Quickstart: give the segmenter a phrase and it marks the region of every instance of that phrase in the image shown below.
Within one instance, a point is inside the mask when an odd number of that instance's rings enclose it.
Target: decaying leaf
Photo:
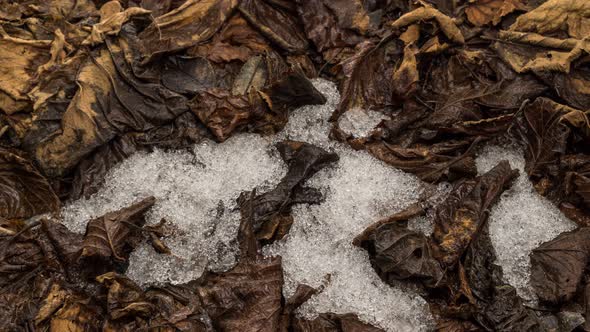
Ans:
[[[33,166],[31,162],[20,156],[6,149],[0,149],[0,217],[7,219],[26,219],[36,215],[51,212],[57,212],[61,205],[59,200],[51,186],[45,177]]]
[[[12,37],[0,26],[0,59],[2,59],[0,66],[0,109],[7,114],[12,114],[22,110],[27,107],[29,103],[26,94],[31,87],[31,83],[39,67],[47,62],[50,59],[49,52],[51,40],[29,40]]]
[[[197,292],[215,327],[224,330],[265,331],[275,331],[279,325],[283,277],[280,257],[263,258],[257,251],[258,247],[253,228],[254,215],[253,196],[252,192],[241,195],[240,202],[240,209],[242,216],[238,238],[240,242],[240,260],[234,268],[224,273],[210,275],[202,285],[197,288]]]
[[[393,280],[403,280],[407,279],[420,281],[426,285],[433,286],[442,279],[443,274],[443,270],[440,264],[433,256],[433,251],[432,244],[425,235],[410,230],[403,226],[401,220],[391,222],[380,226],[373,230],[365,241],[360,242],[360,245],[367,250],[371,258],[371,262],[376,271],[382,279],[393,285]]]
[[[590,3],[585,1],[567,0],[549,0],[533,10],[519,17],[511,27],[511,30],[529,32],[536,32],[542,34],[565,31],[570,37],[580,39],[587,37],[590,33],[590,21],[587,19],[590,18]]]
[[[421,21],[428,20],[435,20],[444,34],[452,41],[461,44],[465,42],[463,35],[453,20],[436,9],[430,6],[428,7],[420,7],[403,15],[389,25],[395,29],[400,29],[411,24]]]
[[[516,10],[526,10],[526,2],[519,0],[477,0],[468,6],[465,10],[468,20],[473,24],[477,26],[482,26],[489,23],[496,25],[500,22],[503,17]]]
[[[540,178],[549,175],[555,176],[558,171],[555,167],[559,162],[559,158],[565,153],[566,141],[569,135],[570,129],[561,121],[561,117],[568,111],[564,106],[544,98],[538,98],[524,110],[523,117],[520,127],[527,147],[525,151],[525,155],[526,165],[525,169],[528,175],[535,178]]]
[[[132,232],[136,231],[135,227],[140,228],[143,215],[155,202],[155,197],[148,197],[130,206],[114,212],[110,212],[102,216],[89,221],[83,243],[81,254],[82,257],[94,257],[107,260],[125,260],[124,246],[128,244],[128,239]]]
[[[110,1],[103,5],[100,10],[101,14],[100,22],[92,26],[92,31],[89,37],[82,42],[82,45],[95,45],[103,42],[106,35],[114,35],[118,34],[123,24],[132,17],[138,15],[145,15],[150,13],[150,11],[137,7],[133,7],[123,10],[120,3],[117,1]]]
[[[383,330],[360,321],[356,315],[352,314],[342,314],[326,313],[324,314],[320,314],[317,318],[310,320],[297,319],[294,324],[293,331],[300,332],[310,332],[314,331],[331,332],[379,332]]]
[[[310,320],[297,315],[299,306],[324,289],[302,285],[287,299],[281,256],[263,256],[260,246],[285,239],[296,219],[291,213],[293,204],[322,204],[321,191],[306,184],[318,171],[338,161],[338,154],[304,142],[282,141],[276,145],[288,171],[275,187],[259,195],[255,187],[242,194],[237,202],[242,216],[237,236],[230,235],[240,248],[235,265],[222,271],[206,269],[200,278],[181,285],[146,285],[125,275],[130,253],[143,240],[166,259],[181,258],[165,237],[174,236],[163,218],[161,224],[143,227],[143,216],[154,204],[153,196],[89,221],[84,235],[70,231],[57,212],[65,201],[92,198],[113,168],[136,152],[157,150],[190,150],[203,138],[223,143],[239,131],[271,136],[284,129],[293,110],[306,105],[338,105],[330,120],[330,147],[340,153],[347,149],[363,150],[392,167],[417,176],[430,191],[431,183],[449,182],[453,188],[444,201],[423,198],[403,210],[368,226],[352,243],[368,251],[368,260],[383,282],[426,300],[439,331],[570,331],[588,329],[590,318],[590,289],[587,276],[590,216],[590,121],[588,115],[590,104],[590,2],[573,0],[161,0],[0,0],[0,330],[5,331],[324,331],[382,331],[364,322],[367,317],[390,329],[391,322],[380,322],[384,308],[365,307],[363,312],[325,312]],[[526,305],[515,289],[504,280],[487,226],[491,207],[517,174],[505,160],[479,177],[476,157],[482,146],[515,140],[524,147],[525,170],[535,189],[581,227],[542,244],[531,253],[531,285],[540,300],[541,311]],[[426,235],[412,227],[413,218],[419,215],[434,222],[434,234]],[[331,90],[324,96],[315,87],[325,85],[315,77],[338,84],[339,101]],[[317,125],[310,117],[302,127],[294,115],[298,132]],[[388,313],[391,318],[415,313],[401,305],[402,312]],[[424,329],[435,328],[427,322],[418,322]],[[289,289],[295,276],[287,275]],[[307,232],[305,222],[296,230]],[[374,169],[355,170],[371,174]]]
[[[298,11],[303,22],[307,37],[312,40],[320,52],[324,52],[333,49],[340,49],[346,47],[353,47],[362,41],[364,36],[368,31],[370,27],[370,19],[361,1],[356,0],[352,1],[331,1],[301,0],[297,1],[298,7]],[[327,61],[333,61],[328,58]]]
[[[102,284],[108,289],[107,302],[107,307],[110,317],[115,320],[128,316],[137,316],[148,317],[154,310],[153,304],[147,302],[141,288],[127,278],[120,276],[113,272],[110,272],[96,277],[97,281]]]
[[[437,248],[437,258],[444,264],[448,266],[453,265],[459,258],[477,233],[486,222],[489,209],[499,197],[501,193],[511,185],[511,181],[518,175],[518,171],[511,168],[507,161],[502,161],[488,172],[473,180],[466,180],[456,186],[442,205],[436,209],[436,216],[434,222],[433,240]]]
[[[318,204],[322,198],[321,193],[315,189],[303,187],[303,183],[320,170],[335,162],[340,158],[334,153],[330,153],[320,148],[307,143],[292,141],[284,141],[276,144],[282,158],[287,164],[289,169],[287,173],[275,188],[263,194],[253,197],[253,226],[258,239],[271,242],[282,238],[288,231],[293,221],[290,215],[291,206],[300,203]]]
[[[156,55],[163,53],[177,51],[197,44],[208,40],[218,31],[238,4],[238,0],[215,0],[211,1],[193,0],[188,0],[179,7],[163,15],[156,18],[153,23],[140,34],[139,38],[141,39],[145,54],[148,60],[152,59]]]
[[[553,304],[557,304],[565,302],[572,298],[580,285],[583,275],[589,259],[590,239],[590,229],[585,227],[571,232],[563,233],[556,238],[548,242],[542,244],[531,253],[531,263],[532,267],[531,276],[531,284],[540,300],[546,302]]]
[[[187,111],[186,98],[159,85],[136,76],[135,62],[128,62],[130,57],[137,52],[137,38],[132,31],[122,33],[112,41],[107,41],[106,45],[97,49],[81,67],[76,81],[79,86],[79,90],[63,115],[61,133],[53,136],[36,147],[35,155],[38,162],[47,173],[54,175],[61,175],[72,168],[84,157],[116,136],[118,132],[133,130],[144,131],[173,120],[182,113]]]

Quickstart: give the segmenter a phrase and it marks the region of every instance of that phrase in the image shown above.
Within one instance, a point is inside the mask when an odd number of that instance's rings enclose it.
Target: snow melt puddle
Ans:
[[[127,275],[142,285],[161,282],[181,283],[197,278],[205,268],[224,271],[235,264],[237,248],[235,241],[239,220],[239,213],[235,201],[240,192],[258,187],[259,193],[272,188],[286,172],[286,167],[273,147],[274,143],[286,138],[308,142],[338,152],[340,159],[336,166],[322,170],[307,183],[321,189],[326,197],[325,203],[313,206],[296,206],[293,211],[295,222],[288,236],[281,241],[263,249],[266,254],[283,255],[286,297],[292,293],[299,282],[318,287],[326,275],[330,274],[330,281],[324,291],[307,302],[299,313],[309,318],[321,312],[356,313],[362,320],[390,331],[418,331],[430,329],[432,321],[426,302],[417,295],[384,284],[373,271],[365,252],[350,245],[352,238],[377,219],[398,211],[417,200],[424,186],[417,178],[381,163],[364,152],[356,151],[327,139],[330,128],[328,119],[339,101],[339,94],[334,83],[319,79],[313,83],[329,100],[325,105],[303,107],[294,111],[285,130],[271,140],[250,134],[236,135],[223,144],[203,143],[195,146],[193,153],[167,152],[139,153],[126,160],[110,172],[102,189],[90,198],[71,203],[62,210],[66,226],[75,231],[83,233],[89,219],[120,208],[148,195],[154,195],[158,201],[147,216],[147,223],[156,223],[164,217],[178,228],[174,237],[165,239],[175,256],[157,254],[147,243],[135,250],[131,257]],[[358,123],[361,129],[373,125]],[[367,118],[373,124],[375,119]]]
[[[501,160],[508,160],[513,168],[519,169],[520,175],[515,181],[510,189],[504,192],[498,202],[492,207],[489,222],[491,240],[496,251],[497,259],[496,263],[503,267],[505,281],[515,287],[519,295],[529,301],[535,301],[536,298],[529,284],[530,274],[530,264],[529,253],[542,243],[551,240],[562,232],[574,229],[576,225],[561,213],[558,208],[549,201],[537,193],[524,170],[525,161],[522,152],[517,148],[489,146],[482,150],[476,161],[479,173],[484,173],[493,167]]]

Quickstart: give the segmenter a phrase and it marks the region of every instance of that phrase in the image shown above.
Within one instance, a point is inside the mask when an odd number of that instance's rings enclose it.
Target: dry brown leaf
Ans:
[[[556,72],[569,73],[573,61],[579,58],[584,54],[590,52],[590,39],[561,39],[544,37],[538,34],[530,33],[501,32],[498,37],[512,43],[521,43],[524,45],[517,45],[500,42],[494,44],[493,48],[497,51],[499,56],[507,63],[518,73],[533,72],[537,73],[542,72]],[[531,47],[531,45],[540,47]]]
[[[417,67],[417,63],[416,54],[418,53],[418,49],[412,43],[404,48],[404,56],[401,65],[393,74],[393,87],[394,93],[405,98],[412,96],[416,88],[416,85],[419,80],[419,73]]]
[[[389,24],[391,27],[398,30],[409,25],[425,20],[435,19],[436,20],[444,34],[451,40],[462,45],[465,41],[465,40],[461,32],[453,20],[436,9],[432,7],[421,7],[403,15],[395,21]]]
[[[570,37],[580,39],[587,38],[590,34],[590,1],[580,0],[550,0],[535,9],[523,15],[519,16],[515,23],[510,28],[509,30],[527,32],[536,32],[541,34],[552,33],[563,31],[567,32]]]
[[[522,0],[476,0],[475,3],[469,5],[465,10],[468,20],[473,24],[477,26],[482,26],[489,23],[496,26],[501,20],[505,16],[516,10],[526,10],[526,7]]]
[[[26,94],[30,89],[32,85],[33,79],[39,67],[45,63],[50,59],[49,50],[51,46],[51,40],[26,40],[9,36],[1,26],[0,28],[0,110],[7,114],[12,114],[22,110],[28,105],[29,100]]]
[[[99,23],[92,26],[91,34],[82,43],[82,45],[96,45],[102,43],[106,35],[117,35],[119,32],[123,24],[127,22],[131,17],[139,15],[146,15],[150,13],[150,11],[139,7],[134,7],[128,8],[123,11],[120,2],[116,0],[113,0],[103,5],[100,10],[101,14],[101,18]]]

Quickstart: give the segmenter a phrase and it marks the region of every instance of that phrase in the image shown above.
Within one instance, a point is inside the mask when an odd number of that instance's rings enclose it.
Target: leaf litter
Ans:
[[[588,266],[590,258],[590,160],[586,143],[590,140],[589,98],[590,8],[584,0],[418,0],[374,1],[348,0],[230,0],[20,1],[4,0],[0,2],[0,299],[0,330],[91,331],[429,331],[586,331],[590,329]]]

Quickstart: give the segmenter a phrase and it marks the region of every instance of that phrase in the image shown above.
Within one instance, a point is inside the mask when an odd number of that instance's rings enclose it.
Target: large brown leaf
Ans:
[[[188,0],[178,8],[156,18],[153,23],[149,26],[140,34],[145,55],[149,61],[156,55],[163,53],[181,50],[208,40],[218,31],[234,10],[240,1],[234,0]]]
[[[137,131],[145,131],[173,120],[187,110],[186,98],[162,86],[150,78],[137,76],[138,41],[132,29],[124,28],[118,37],[107,40],[106,45],[95,50],[81,67],[77,79],[79,89],[62,117],[60,133],[49,138],[37,146],[35,152],[36,158],[43,170],[49,174],[59,176],[71,169],[84,157],[100,146],[114,138],[117,134],[132,130]]]
[[[11,37],[4,29],[0,27],[0,110],[7,114],[12,114],[22,110],[29,105],[29,98],[25,95],[31,88],[33,79],[39,67],[47,62],[50,58],[49,51],[51,40],[28,40]]]
[[[129,136],[122,136],[124,137],[116,138],[105,145],[100,147],[89,156],[82,160],[76,169],[71,196],[72,199],[78,199],[82,197],[88,198],[91,195],[97,192],[107,172],[114,166],[128,157],[138,150],[137,146],[133,139]]]
[[[426,285],[431,287],[437,284],[443,277],[443,271],[438,261],[434,258],[432,245],[424,234],[410,230],[402,224],[406,219],[406,211],[399,212],[403,217],[399,218],[395,215],[389,218],[394,220],[379,226],[368,233],[363,234],[364,239],[358,244],[368,251],[371,262],[377,273],[382,279],[390,284],[395,284],[395,280],[408,280],[420,281]]]
[[[505,189],[511,185],[511,181],[518,175],[518,171],[511,168],[507,161],[502,161],[488,172],[472,180],[466,180],[457,184],[445,201],[436,210],[434,233],[432,238],[437,248],[437,259],[446,266],[454,265],[487,220],[489,210]]]
[[[143,215],[146,211],[152,207],[155,202],[155,197],[148,197],[130,206],[114,212],[110,212],[102,216],[89,221],[87,227],[82,248],[81,257],[94,257],[106,260],[116,260],[121,261],[125,260],[126,254],[124,248],[130,236],[135,230],[141,226]]]
[[[582,279],[587,264],[590,257],[590,228],[585,227],[572,231],[561,234],[553,240],[543,243],[531,253],[531,284],[540,300],[552,304],[559,304],[570,300],[576,292]]]
[[[370,19],[366,10],[363,6],[362,1],[355,0],[351,1],[301,0],[297,0],[297,8],[304,26],[307,37],[312,40],[319,51],[323,52],[334,48],[353,47],[362,41],[370,28]]]
[[[526,144],[525,157],[526,162],[525,169],[528,175],[534,178],[542,178],[547,174],[555,176],[558,170],[559,158],[565,153],[566,145],[566,141],[571,130],[561,121],[561,117],[568,111],[564,106],[545,98],[538,98],[531,104],[526,107],[523,113],[523,117],[519,123],[520,129]]]
[[[6,149],[0,149],[0,217],[6,219],[25,219],[40,214],[50,212],[57,212],[60,207],[60,202],[46,178],[26,159]]]
[[[500,22],[503,17],[516,10],[526,10],[525,2],[521,0],[477,0],[468,6],[465,10],[468,20],[476,26],[482,26],[489,23],[496,25]]]
[[[534,32],[544,34],[561,31],[566,31],[570,37],[580,39],[587,37],[590,33],[590,3],[586,1],[568,0],[549,0],[535,9],[519,17],[516,21],[509,29],[517,31]]]
[[[296,17],[287,11],[278,6],[274,6],[266,1],[260,0],[242,0],[238,8],[243,17],[263,35],[276,45],[280,47],[284,50],[291,53],[303,53],[306,51],[308,44],[303,32],[300,28]]]

